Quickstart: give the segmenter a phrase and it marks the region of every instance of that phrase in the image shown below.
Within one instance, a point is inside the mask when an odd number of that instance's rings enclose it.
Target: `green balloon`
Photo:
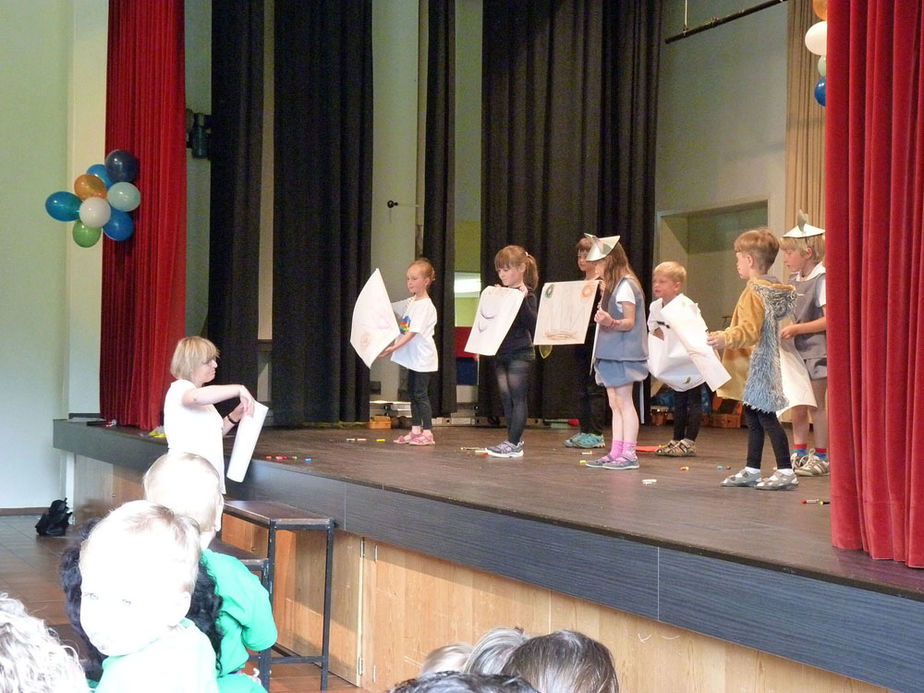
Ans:
[[[72,233],[73,239],[78,246],[86,248],[91,247],[97,243],[101,236],[101,229],[88,227],[82,221],[75,221]]]
[[[823,55],[819,57],[817,69],[820,76],[822,77],[826,77],[826,56]]]

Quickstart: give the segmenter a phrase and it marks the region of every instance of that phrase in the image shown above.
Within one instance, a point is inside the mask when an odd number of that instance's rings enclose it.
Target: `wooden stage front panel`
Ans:
[[[803,499],[828,498],[828,479],[804,479],[796,492],[772,492],[721,488],[718,482],[743,464],[745,430],[702,429],[697,458],[665,458],[643,453],[638,471],[594,470],[579,463],[595,453],[564,448],[560,443],[571,431],[527,429],[524,459],[500,460],[479,455],[466,448],[500,442],[504,429],[437,427],[437,446],[416,448],[391,444],[393,430],[335,429],[265,430],[244,484],[229,483],[230,496],[278,500],[333,516],[342,532],[570,596],[898,690],[915,690],[922,676],[919,655],[924,648],[924,573],[890,562],[873,562],[864,553],[839,551],[830,546],[830,506],[800,503]],[[82,456],[142,470],[165,449],[162,442],[143,439],[137,431],[101,429],[55,421],[55,446]],[[643,427],[640,444],[655,444],[669,438],[670,428]]]

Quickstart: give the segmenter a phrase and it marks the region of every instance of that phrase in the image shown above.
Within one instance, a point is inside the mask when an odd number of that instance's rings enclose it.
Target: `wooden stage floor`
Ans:
[[[617,471],[589,468],[579,463],[606,451],[587,451],[565,448],[562,443],[574,429],[528,428],[524,435],[526,455],[519,459],[498,459],[476,454],[466,448],[496,444],[506,437],[503,428],[447,426],[435,428],[437,444],[431,447],[398,446],[391,441],[402,431],[353,428],[297,429],[266,429],[253,456],[310,474],[403,493],[599,533],[706,556],[710,556],[924,601],[924,572],[890,561],[873,561],[864,552],[834,549],[830,537],[830,505],[802,504],[803,499],[829,499],[829,478],[801,478],[797,491],[774,492],[720,487],[722,478],[744,465],[746,429],[702,428],[697,444],[697,457],[669,458],[641,452],[639,470]],[[670,426],[642,426],[639,445],[654,445],[670,439]],[[769,443],[765,446],[764,469],[767,474],[773,464]],[[645,479],[656,479],[656,484],[643,485]],[[276,457],[298,457],[294,460],[280,460]]]

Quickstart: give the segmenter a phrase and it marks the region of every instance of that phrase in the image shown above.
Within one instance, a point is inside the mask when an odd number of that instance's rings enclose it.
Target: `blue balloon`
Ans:
[[[53,219],[66,222],[73,221],[79,218],[79,210],[81,205],[81,201],[79,197],[73,193],[65,191],[59,191],[52,194],[46,199],[45,206],[47,212]]]
[[[107,189],[111,187],[114,181],[111,179],[104,164],[94,164],[87,169],[86,173],[99,177],[104,183]]]
[[[826,105],[826,77],[822,76],[818,81],[814,89],[814,95],[817,102],[823,107]]]
[[[107,237],[115,241],[123,241],[131,237],[134,232],[134,225],[131,216],[125,212],[113,208],[109,222],[103,226],[103,231]]]
[[[138,173],[138,159],[128,151],[121,149],[117,149],[110,152],[107,156],[105,162],[105,167],[110,179],[114,182],[132,182],[136,177]]]

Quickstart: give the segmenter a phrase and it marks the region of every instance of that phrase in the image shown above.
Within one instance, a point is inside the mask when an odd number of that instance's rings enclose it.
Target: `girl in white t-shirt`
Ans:
[[[438,355],[433,337],[437,318],[436,309],[428,294],[429,287],[435,277],[434,268],[427,258],[418,258],[408,267],[406,275],[408,289],[413,295],[407,304],[399,325],[402,333],[393,344],[382,352],[381,357],[390,356],[392,360],[408,369],[407,387],[411,401],[412,431],[395,439],[395,443],[421,446],[435,444],[432,428],[432,411],[429,399],[430,374],[438,370]]]
[[[178,343],[171,362],[171,374],[177,379],[171,385],[165,397],[164,408],[164,428],[169,450],[200,455],[213,464],[221,477],[221,491],[225,493],[224,472],[224,449],[222,439],[246,415],[253,416],[254,400],[247,388],[240,384],[205,385],[214,379],[217,367],[218,350],[210,340],[196,336],[182,338]],[[214,404],[239,397],[239,403],[231,413],[222,418]]]

